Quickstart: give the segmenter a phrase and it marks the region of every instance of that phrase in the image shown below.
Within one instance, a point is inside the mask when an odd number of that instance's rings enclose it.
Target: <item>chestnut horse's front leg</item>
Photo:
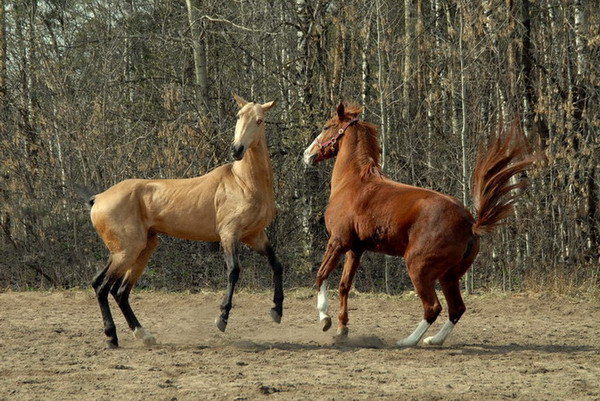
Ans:
[[[337,334],[341,336],[347,336],[348,332],[347,324],[349,320],[348,317],[348,306],[347,301],[349,292],[352,286],[353,279],[360,263],[360,258],[363,252],[351,250],[346,253],[346,257],[342,275],[339,286],[340,304],[340,309],[338,317],[339,323]]]
[[[324,256],[323,261],[318,271],[316,279],[316,284],[319,291],[317,305],[319,312],[319,316],[323,331],[327,331],[331,326],[331,318],[328,314],[327,283],[327,279],[332,271],[337,267],[340,258],[343,252],[345,251],[339,242],[330,238],[328,243],[326,252]]]

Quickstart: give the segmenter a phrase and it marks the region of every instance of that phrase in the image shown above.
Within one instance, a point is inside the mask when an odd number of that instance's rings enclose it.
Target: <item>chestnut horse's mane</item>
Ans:
[[[379,163],[381,149],[379,144],[377,127],[369,122],[359,121],[356,125],[357,135],[356,135],[355,159],[359,167],[361,177],[364,178],[369,175],[382,176],[382,171]],[[363,111],[361,107],[356,105],[348,105],[345,109],[345,114],[349,116],[356,117]]]

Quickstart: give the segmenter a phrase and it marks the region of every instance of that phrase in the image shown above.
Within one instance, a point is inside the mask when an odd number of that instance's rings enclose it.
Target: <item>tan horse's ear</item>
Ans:
[[[340,119],[344,117],[345,115],[345,108],[343,102],[339,102],[341,103],[337,106],[337,112],[338,116]]]
[[[276,105],[276,100],[273,101],[269,102],[268,102],[261,105],[261,106],[265,112],[269,110],[274,106]]]
[[[248,102],[246,100],[234,93],[232,93],[233,96],[238,105],[241,107],[245,106]]]

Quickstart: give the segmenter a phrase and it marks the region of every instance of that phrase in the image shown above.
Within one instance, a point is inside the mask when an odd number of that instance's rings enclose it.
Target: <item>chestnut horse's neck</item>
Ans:
[[[246,152],[242,159],[233,163],[233,173],[237,176],[251,189],[256,189],[262,191],[272,189],[272,180],[273,174],[267,147],[265,131],[264,126],[257,135],[257,139],[252,144]]]
[[[348,128],[341,142],[332,175],[332,194],[334,187],[352,180],[364,180],[373,177],[381,178],[382,174],[379,164],[379,154],[380,150],[378,142],[376,128],[368,123],[360,122],[353,126]]]

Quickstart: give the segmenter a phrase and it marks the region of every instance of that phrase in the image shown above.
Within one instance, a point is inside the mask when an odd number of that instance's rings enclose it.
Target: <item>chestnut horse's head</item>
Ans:
[[[352,125],[358,122],[358,115],[362,112],[361,108],[355,106],[345,107],[343,103],[339,103],[335,115],[326,122],[321,132],[305,150],[303,158],[305,164],[310,165],[314,165],[319,162],[330,158],[336,156],[339,150],[340,143],[347,128]]]
[[[264,114],[275,105],[275,101],[262,104],[249,102],[237,95],[232,94],[240,109],[237,114],[237,122],[235,128],[235,133],[232,148],[232,157],[236,160],[241,160],[245,152],[257,140],[259,132],[264,132]]]

